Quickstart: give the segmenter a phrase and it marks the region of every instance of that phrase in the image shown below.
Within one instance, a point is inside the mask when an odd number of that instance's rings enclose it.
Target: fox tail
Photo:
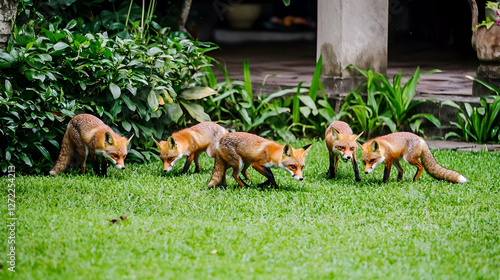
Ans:
[[[469,181],[461,174],[455,171],[447,169],[438,164],[427,145],[424,145],[422,156],[422,163],[427,172],[433,177],[440,180],[444,180],[455,183],[465,183]]]
[[[69,165],[73,157],[75,151],[73,146],[69,138],[70,138],[69,133],[69,126],[65,133],[62,141],[61,148],[58,159],[57,160],[54,166],[50,171],[50,175],[56,175],[61,172],[65,171],[66,169]]]

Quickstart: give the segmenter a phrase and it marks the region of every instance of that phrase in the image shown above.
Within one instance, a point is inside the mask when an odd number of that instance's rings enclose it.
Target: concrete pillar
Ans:
[[[364,69],[370,68],[379,73],[386,75],[387,71],[388,16],[388,0],[318,0],[317,59],[321,54],[323,58],[322,79],[326,90],[329,95],[336,95],[346,93],[356,88],[365,79],[355,70],[344,69],[350,63]]]

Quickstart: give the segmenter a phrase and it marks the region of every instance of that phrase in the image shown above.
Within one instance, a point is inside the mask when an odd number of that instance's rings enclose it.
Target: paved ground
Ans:
[[[311,81],[314,72],[316,61],[316,43],[299,42],[282,44],[277,43],[267,44],[254,44],[221,46],[220,50],[215,51],[209,54],[219,61],[225,63],[231,78],[243,80],[243,63],[246,58],[249,62],[252,82],[260,84],[267,78],[266,82],[267,88],[290,87],[295,87],[302,81]],[[449,99],[459,102],[477,102],[478,98],[472,96],[472,81],[465,76],[475,76],[475,70],[477,66],[475,59],[465,58],[445,52],[435,52],[414,50],[410,53],[393,51],[389,50],[388,69],[387,73],[389,77],[399,72],[409,74],[413,74],[418,65],[421,69],[421,73],[437,68],[443,72],[422,76],[417,87],[418,92],[416,98],[423,99],[435,99],[442,101]],[[481,145],[461,142],[430,140],[429,144],[432,148],[464,150],[480,150],[484,148],[491,150],[500,150],[500,145]]]

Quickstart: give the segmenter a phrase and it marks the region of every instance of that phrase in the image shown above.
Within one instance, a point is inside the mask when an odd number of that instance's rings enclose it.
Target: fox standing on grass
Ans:
[[[70,120],[62,141],[60,153],[56,163],[50,172],[51,175],[55,175],[66,170],[76,152],[81,161],[82,174],[86,174],[86,160],[88,155],[90,155],[94,171],[98,175],[107,176],[107,160],[109,160],[118,168],[122,170],[125,169],[124,160],[128,153],[127,147],[133,136],[129,137],[123,137],[119,135],[97,117],[89,114],[79,114]],[[99,158],[101,158],[101,169],[99,166]]]
[[[444,168],[437,163],[426,142],[420,137],[412,133],[406,132],[398,132],[378,137],[365,143],[362,147],[362,160],[365,165],[365,173],[369,175],[377,166],[385,161],[385,167],[384,171],[383,182],[387,182],[390,176],[391,167],[393,163],[398,171],[398,181],[403,178],[403,170],[398,160],[402,158],[408,163],[417,167],[417,172],[412,180],[418,180],[424,167],[430,175],[435,178],[440,180],[444,180],[455,183],[465,183],[469,181],[458,172]],[[417,159],[421,159],[422,163]]]
[[[165,141],[155,137],[153,138],[160,151],[160,157],[163,162],[163,170],[166,172],[172,170],[174,163],[184,156],[188,157],[181,174],[187,173],[193,160],[195,161],[195,169],[194,173],[198,173],[200,169],[199,157],[202,152],[206,151],[207,155],[215,159],[215,153],[218,147],[220,138],[229,132],[224,127],[212,122],[203,122],[193,126],[174,133]]]
[[[362,132],[356,136],[347,123],[340,121],[333,121],[328,127],[325,133],[325,140],[329,155],[329,167],[327,175],[329,179],[335,178],[338,165],[339,157],[342,156],[342,160],[346,163],[349,159],[352,161],[356,182],[361,181],[356,156],[358,145],[357,139],[364,133]]]
[[[233,170],[233,177],[241,187],[248,187],[249,185],[243,181],[239,175],[241,173],[248,181],[250,178],[247,170],[250,165],[268,179],[262,185],[270,185],[273,187],[277,187],[275,179],[270,167],[279,167],[288,171],[296,180],[303,180],[302,174],[305,163],[305,158],[310,149],[311,144],[299,149],[295,149],[289,144],[281,145],[275,142],[250,133],[240,132],[236,132],[227,134],[221,138],[217,155],[216,156],[212,177],[208,185],[209,189],[218,186],[226,186],[226,170],[231,167]]]

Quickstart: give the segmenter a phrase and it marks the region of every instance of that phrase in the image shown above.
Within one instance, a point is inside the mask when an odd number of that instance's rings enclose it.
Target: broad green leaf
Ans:
[[[77,25],[77,21],[74,19],[70,20],[66,25],[66,29],[70,30],[76,26]]]
[[[217,93],[218,92],[212,89],[213,88],[207,87],[198,86],[196,87],[192,87],[185,90],[181,92],[178,96],[180,98],[187,100],[194,100],[201,99],[205,97],[213,95]]]
[[[47,149],[40,144],[36,144],[35,147],[40,151],[44,158],[45,158],[49,160],[50,160],[50,154]]]
[[[163,52],[160,48],[156,47],[151,47],[153,48],[148,49],[147,54],[150,56],[154,56],[159,53],[163,53]]]
[[[53,47],[55,51],[59,51],[64,49],[70,46],[66,43],[62,42],[57,42],[59,43],[56,43]]]
[[[447,139],[450,137],[456,137],[460,139],[462,139],[464,138],[455,132],[449,132],[445,134],[444,138]]]
[[[128,121],[125,120],[121,122],[122,126],[123,127],[125,131],[129,132],[131,130],[132,126]]]
[[[317,115],[317,108],[315,103],[311,97],[307,95],[301,95],[297,96],[301,101],[304,104],[309,108],[311,109],[313,115]]]
[[[305,106],[301,106],[300,109],[300,111],[305,118],[308,118],[311,113],[311,109],[310,108]]]
[[[111,82],[109,86],[109,88],[112,94],[114,99],[118,99],[121,95],[121,90],[119,86],[112,82]]]
[[[446,100],[442,102],[441,105],[445,105],[453,107],[458,109],[461,110],[461,108],[458,104],[453,101],[449,100]]]
[[[191,116],[199,122],[202,122],[211,121],[210,117],[209,115],[205,113],[204,109],[201,105],[191,102],[184,101],[180,101],[181,105],[186,109]]]
[[[122,95],[121,98],[130,111],[134,112],[139,107],[137,106],[142,104],[138,103],[137,104],[137,105],[129,99],[126,95]]]
[[[5,81],[5,92],[9,94],[9,96],[12,96],[13,92],[13,90],[11,82],[7,79]]]
[[[159,105],[158,97],[155,91],[153,90],[151,90],[149,94],[147,99],[148,103],[148,104],[153,111],[156,111],[158,109]]]
[[[23,153],[20,153],[18,156],[18,158],[22,160],[27,166],[32,167],[33,165],[31,159]]]
[[[167,113],[167,118],[172,122],[177,122],[182,115],[184,114],[182,110],[182,109],[178,103],[169,103],[171,104],[167,104],[163,105]]]

